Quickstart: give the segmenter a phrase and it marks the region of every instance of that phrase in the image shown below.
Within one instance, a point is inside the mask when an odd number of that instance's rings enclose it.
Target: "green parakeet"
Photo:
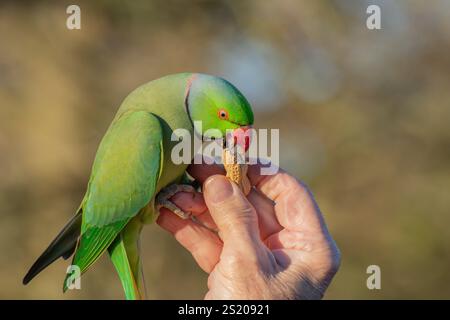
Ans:
[[[72,265],[78,266],[82,274],[107,250],[119,276],[127,299],[140,299],[144,297],[142,270],[139,252],[139,238],[143,225],[154,221],[157,216],[157,195],[167,187],[180,183],[189,164],[175,164],[171,159],[171,150],[177,142],[171,140],[172,131],[179,128],[188,129],[192,136],[196,134],[205,137],[208,129],[216,128],[224,136],[227,130],[233,130],[253,124],[253,113],[247,100],[232,84],[220,78],[204,74],[190,73],[181,73],[164,77],[150,82],[139,87],[126,97],[101,142],[95,157],[86,193],[77,212],[33,265],[22,281],[26,284],[46,267],[60,257],[67,259],[73,254]],[[201,132],[193,125],[194,121],[201,121],[202,125]],[[67,291],[67,281],[64,281],[64,291]]]

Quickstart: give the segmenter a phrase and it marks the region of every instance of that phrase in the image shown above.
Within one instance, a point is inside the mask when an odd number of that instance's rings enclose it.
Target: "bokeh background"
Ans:
[[[240,88],[253,104],[258,128],[280,128],[281,165],[311,187],[342,253],[342,266],[326,295],[326,299],[377,298],[450,298],[450,74],[450,0],[363,1],[359,0],[273,1],[162,1],[2,1],[0,5],[0,298],[101,299],[122,299],[122,290],[111,264],[105,256],[82,279],[82,290],[62,294],[61,289],[67,263],[59,260],[26,287],[20,283],[27,269],[77,209],[84,192],[97,146],[123,98],[138,85],[167,74],[185,71],[210,73],[224,77]],[[191,257],[172,237],[156,226],[148,226],[142,238],[145,274],[150,298],[202,298],[206,291],[206,275],[196,265]],[[74,2],[81,7],[81,30],[67,30],[65,8]],[[380,265],[382,274],[382,290],[368,290],[366,268],[372,264]],[[381,6],[381,30],[368,30],[366,9],[371,3]]]

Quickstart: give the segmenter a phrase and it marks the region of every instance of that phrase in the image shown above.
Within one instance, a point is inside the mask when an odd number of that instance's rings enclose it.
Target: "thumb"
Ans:
[[[249,240],[254,243],[256,241],[260,241],[259,235],[257,215],[253,207],[243,194],[237,185],[231,182],[224,175],[215,175],[210,177],[205,181],[203,189],[205,201],[211,215],[219,229],[220,235],[224,242],[231,241],[238,241],[241,243],[250,243]]]

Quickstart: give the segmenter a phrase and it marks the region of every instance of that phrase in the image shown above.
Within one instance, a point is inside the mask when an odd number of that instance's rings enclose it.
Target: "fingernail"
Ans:
[[[227,178],[223,176],[218,175],[210,178],[205,182],[205,187],[206,195],[212,203],[219,203],[225,200],[230,197],[233,193],[233,187],[230,182]]]

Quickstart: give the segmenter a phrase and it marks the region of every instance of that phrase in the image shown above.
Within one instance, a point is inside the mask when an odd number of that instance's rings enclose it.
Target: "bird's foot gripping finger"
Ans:
[[[168,199],[164,199],[166,200],[160,200],[162,201],[157,200],[157,209],[159,212],[161,208],[165,208],[176,214],[178,216],[183,219],[188,219],[192,217],[192,216],[190,212],[185,212]]]
[[[190,185],[178,184],[173,184],[161,190],[157,196],[156,201],[156,207],[158,211],[162,208],[165,208],[171,211],[181,218],[184,219],[188,219],[192,217],[191,212],[185,212],[176,205],[171,201],[169,199],[173,196],[179,192],[183,192],[194,193],[196,189]]]
[[[179,192],[187,192],[192,193],[196,192],[195,188],[190,185],[178,184],[173,184],[161,190],[156,198],[156,208],[158,211],[162,208],[165,208],[176,214],[179,217],[183,219],[189,219],[195,223],[213,232],[217,233],[217,231],[209,227],[202,222],[190,212],[186,212],[181,209],[169,199]]]
[[[162,189],[159,193],[157,199],[166,200],[170,199],[171,197],[180,192],[195,193],[196,191],[194,187],[188,184],[172,184]]]

